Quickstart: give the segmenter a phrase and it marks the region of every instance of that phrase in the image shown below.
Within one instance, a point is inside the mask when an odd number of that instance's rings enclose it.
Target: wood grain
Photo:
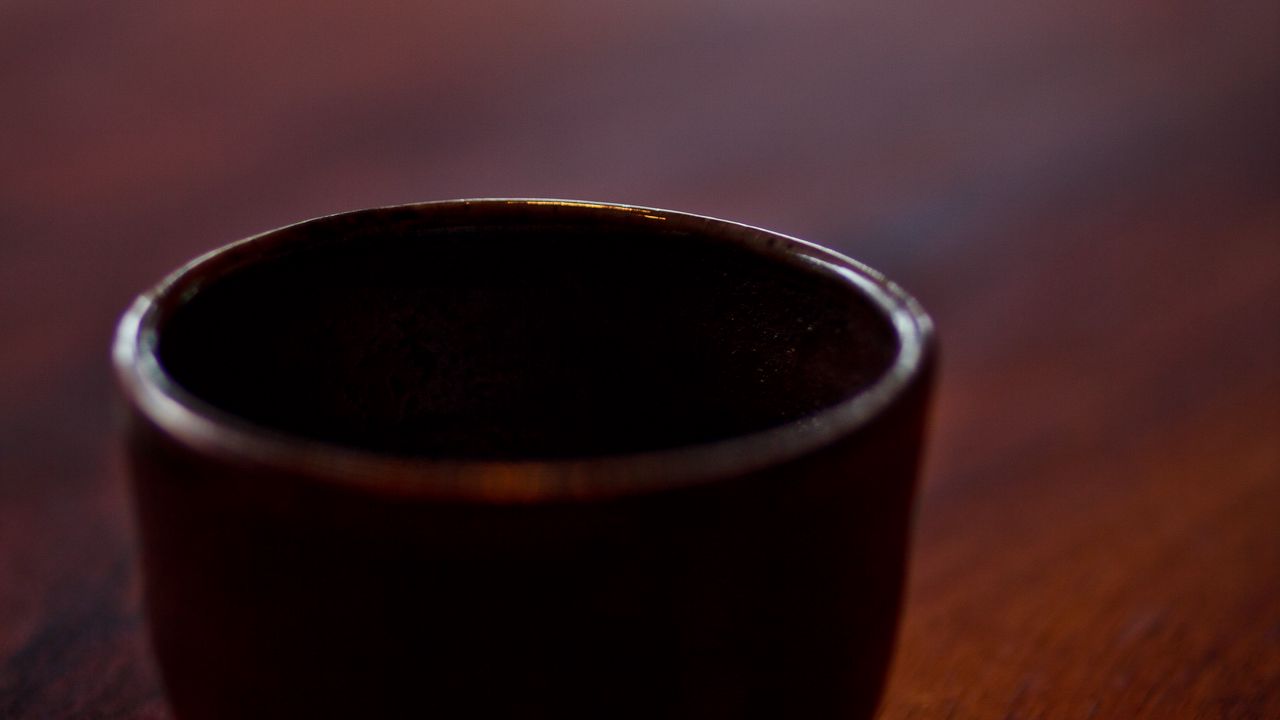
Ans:
[[[627,201],[732,217],[835,246],[889,273],[924,300],[942,328],[944,364],[901,639],[882,718],[1280,718],[1280,287],[1280,9],[1267,2],[887,3],[432,3],[409,9],[391,1],[156,4],[115,0],[101,3],[11,3],[0,8],[0,638],[0,717],[167,718],[138,618],[134,548],[105,356],[112,323],[131,295],[192,254],[264,228],[342,209],[444,197],[532,195]]]

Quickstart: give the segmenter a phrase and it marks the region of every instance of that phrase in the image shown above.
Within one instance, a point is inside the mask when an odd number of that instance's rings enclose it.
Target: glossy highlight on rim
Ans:
[[[136,411],[156,428],[192,450],[232,462],[288,470],[320,480],[396,495],[474,502],[517,503],[584,500],[643,493],[735,475],[785,462],[856,430],[889,407],[925,368],[934,352],[933,322],[914,299],[875,270],[847,257],[805,241],[747,225],[687,213],[619,204],[546,199],[476,199],[419,203],[335,214],[293,224],[235,242],[195,258],[136,299],[120,320],[113,345],[113,363],[121,388]],[[384,211],[472,210],[481,218],[486,210],[512,209],[542,207],[579,217],[627,217],[633,221],[662,223],[695,232],[709,230],[759,250],[772,248],[799,262],[814,264],[854,287],[884,315],[896,333],[898,349],[892,363],[875,382],[858,393],[812,415],[773,428],[699,444],[624,454],[578,458],[519,460],[442,459],[389,455],[305,438],[258,426],[214,407],[178,386],[159,363],[157,330],[163,305],[177,305],[197,293],[209,274],[233,270],[237,265],[224,266],[234,257],[249,263],[251,251],[267,248],[282,231],[341,218]]]

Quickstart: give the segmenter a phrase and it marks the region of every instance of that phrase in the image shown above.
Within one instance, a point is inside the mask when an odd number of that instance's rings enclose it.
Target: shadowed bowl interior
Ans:
[[[767,243],[743,244],[721,232],[691,232],[687,223],[665,221],[659,215],[584,213],[559,217],[517,214],[453,223],[388,221],[372,231],[337,221],[310,227],[305,241],[272,245],[250,263],[231,263],[209,274],[157,326],[159,364],[178,387],[215,409],[271,431],[390,455],[462,459],[550,459],[634,453],[706,443],[773,428],[811,416],[855,395],[882,376],[898,353],[898,337],[882,309],[835,270]]]

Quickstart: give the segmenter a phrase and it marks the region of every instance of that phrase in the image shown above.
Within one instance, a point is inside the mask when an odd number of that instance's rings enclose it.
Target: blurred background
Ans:
[[[900,647],[884,717],[1174,717],[1265,717],[1280,702],[1280,344],[1280,6],[1273,2],[808,1],[500,2],[17,2],[0,5],[0,717],[167,718],[141,632],[127,493],[117,450],[107,350],[114,321],[132,296],[193,255],[250,234],[317,215],[376,205],[461,197],[536,196],[626,202],[708,214],[763,226],[837,248],[889,274],[921,299],[940,325],[944,360]]]

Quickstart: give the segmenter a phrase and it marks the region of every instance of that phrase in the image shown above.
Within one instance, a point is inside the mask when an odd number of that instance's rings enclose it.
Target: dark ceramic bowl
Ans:
[[[113,359],[130,411],[129,439],[153,645],[173,707],[180,718],[320,717],[723,718],[862,718],[874,713],[895,634],[933,352],[931,322],[912,299],[873,270],[815,245],[743,225],[664,210],[565,201],[481,200],[422,204],[333,215],[259,235],[197,258],[138,299],[119,324]]]

